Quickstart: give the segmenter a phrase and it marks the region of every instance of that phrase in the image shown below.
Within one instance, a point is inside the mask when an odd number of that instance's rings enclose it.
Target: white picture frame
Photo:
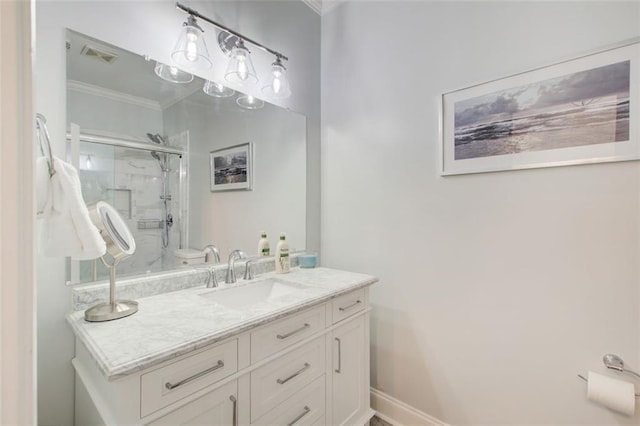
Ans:
[[[210,178],[211,192],[241,190],[252,190],[253,186],[253,148],[251,142],[245,143],[216,150],[210,152]]]
[[[637,160],[640,156],[640,140],[638,132],[638,109],[640,105],[640,41],[625,44],[566,61],[443,94],[441,101],[441,176],[451,175],[618,161]]]

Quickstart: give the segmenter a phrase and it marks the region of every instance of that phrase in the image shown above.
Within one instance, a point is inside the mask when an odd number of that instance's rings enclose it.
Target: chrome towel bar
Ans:
[[[49,171],[49,176],[52,177],[56,172],[54,165],[53,157],[50,142],[50,138],[48,130],[46,124],[46,119],[43,114],[37,113],[36,116],[36,138],[41,152],[43,156],[47,158],[48,169]]]

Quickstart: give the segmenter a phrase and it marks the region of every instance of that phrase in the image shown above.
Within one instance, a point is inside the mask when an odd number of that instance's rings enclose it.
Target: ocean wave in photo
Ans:
[[[608,96],[600,99],[594,99],[580,103],[572,103],[537,110],[526,115],[517,116],[516,114],[493,121],[459,126],[455,128],[455,160],[490,156],[512,154],[520,152],[558,149],[578,146],[625,141],[629,139],[629,97]]]

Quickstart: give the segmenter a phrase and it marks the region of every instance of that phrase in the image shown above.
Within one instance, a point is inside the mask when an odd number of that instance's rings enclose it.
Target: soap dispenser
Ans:
[[[261,237],[258,244],[258,255],[262,257],[266,257],[270,255],[270,247],[266,232],[264,230],[261,234]]]
[[[285,234],[284,233],[280,235],[280,238],[276,247],[275,266],[275,273],[287,273],[290,271],[290,267],[289,246],[286,240]]]

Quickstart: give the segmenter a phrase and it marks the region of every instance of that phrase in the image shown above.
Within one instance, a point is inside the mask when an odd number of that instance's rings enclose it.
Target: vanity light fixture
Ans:
[[[219,83],[213,81],[207,80],[203,87],[203,92],[210,96],[221,98],[224,98],[232,96],[235,94],[235,91]]]
[[[171,55],[172,59],[181,67],[185,69],[201,69],[211,67],[212,63],[210,59],[207,47],[203,35],[204,32],[197,22],[194,16],[190,14],[183,26],[180,36],[175,46]]]
[[[263,93],[270,97],[279,99],[288,98],[291,94],[290,85],[285,73],[286,69],[282,63],[280,57],[277,57],[275,62],[272,65],[272,75],[269,84],[262,88]]]
[[[264,101],[261,100],[250,95],[240,95],[236,100],[237,105],[242,108],[251,110],[263,108],[264,106]]]
[[[289,83],[284,73],[286,69],[281,61],[288,61],[287,57],[281,53],[263,45],[210,19],[195,10],[176,2],[176,7],[190,16],[186,26],[197,18],[210,24],[220,30],[217,40],[222,51],[231,58],[225,73],[225,80],[238,85],[254,84],[258,82],[258,78],[250,56],[250,52],[244,44],[247,43],[276,57],[276,61],[272,64],[272,77],[269,84],[263,88],[263,92],[275,98],[287,98],[291,93]],[[199,35],[198,40],[204,41],[200,33],[191,33]],[[237,101],[240,106],[240,98],[247,98],[242,95]],[[197,29],[202,30],[195,24]]]
[[[188,83],[194,80],[194,76],[191,74],[183,71],[174,66],[164,64],[160,62],[156,62],[154,70],[155,74],[164,80],[174,83]]]
[[[238,39],[230,53],[230,60],[225,75],[225,79],[230,82],[239,85],[245,85],[256,84],[258,80],[250,55],[250,51],[246,48],[242,39]]]

